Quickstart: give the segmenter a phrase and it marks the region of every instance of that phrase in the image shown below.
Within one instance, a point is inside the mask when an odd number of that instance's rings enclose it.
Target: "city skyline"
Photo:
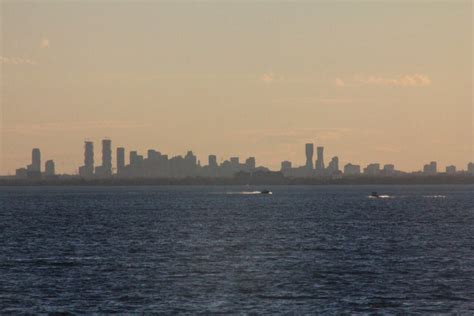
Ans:
[[[421,170],[409,172],[397,169],[394,163],[371,162],[365,166],[360,164],[349,162],[341,166],[339,156],[333,156],[326,167],[323,146],[316,146],[316,157],[314,157],[314,143],[305,143],[304,148],[305,163],[299,165],[287,160],[281,160],[280,168],[276,170],[267,167],[263,164],[257,164],[256,156],[251,156],[241,161],[239,155],[221,159],[219,164],[216,154],[209,154],[206,161],[200,159],[189,149],[185,155],[170,156],[155,149],[148,149],[145,154],[135,150],[128,150],[128,164],[126,159],[127,149],[123,147],[112,147],[112,139],[102,139],[99,154],[94,149],[94,142],[90,140],[84,141],[83,150],[83,165],[70,175],[78,176],[84,179],[96,179],[116,177],[123,178],[184,178],[188,177],[227,178],[233,177],[239,172],[253,173],[258,171],[263,172],[280,171],[283,176],[291,178],[302,178],[354,176],[360,175],[373,176],[393,176],[413,174],[435,175],[442,172],[451,175],[466,172],[474,175],[474,162],[468,162],[465,168],[458,168],[454,165],[446,165],[444,171],[440,167],[436,161],[431,161],[423,165]],[[57,172],[56,166],[53,159],[46,160],[44,171],[41,166],[41,153],[39,148],[33,148],[31,152],[31,164],[16,169],[15,174],[17,178],[41,179],[44,175],[46,178],[58,175],[69,175],[66,173]],[[100,154],[100,159],[95,158]]]
[[[301,164],[300,145],[314,138],[327,149],[326,156],[340,155],[341,163],[356,161],[364,166],[374,161],[394,163],[402,170],[413,171],[420,169],[420,162],[435,160],[441,166],[453,164],[460,168],[473,159],[472,98],[472,1],[348,2],[330,1],[265,3],[169,2],[35,2],[6,0],[0,3],[2,35],[0,52],[1,90],[1,149],[0,174],[12,174],[19,165],[29,164],[29,151],[40,144],[43,153],[55,158],[58,170],[71,173],[82,164],[77,144],[86,136],[97,141],[105,137],[121,141],[120,146],[145,151],[149,145],[175,155],[184,153],[191,147],[200,157],[215,151],[220,157],[255,156],[273,169],[279,168],[281,158]]]

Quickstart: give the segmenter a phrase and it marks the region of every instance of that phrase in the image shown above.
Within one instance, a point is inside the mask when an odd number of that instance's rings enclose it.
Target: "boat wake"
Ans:
[[[263,191],[240,191],[238,192],[226,192],[226,194],[244,195],[248,195],[265,194],[272,194],[272,192],[264,193],[261,192]]]
[[[391,199],[395,198],[394,196],[386,195],[379,195],[375,196],[373,195],[369,195],[368,198],[375,199]]]

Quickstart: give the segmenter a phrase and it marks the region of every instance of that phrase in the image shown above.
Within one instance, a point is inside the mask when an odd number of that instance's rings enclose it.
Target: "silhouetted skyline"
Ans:
[[[129,151],[128,165],[126,161],[126,149],[122,147],[116,147],[115,164],[111,163],[113,159],[112,150],[112,140],[104,138],[101,142],[101,156],[100,165],[95,166],[95,160],[94,143],[88,139],[84,143],[84,158],[83,165],[79,167],[77,175],[83,179],[120,178],[182,178],[195,177],[218,178],[231,178],[240,172],[249,173],[273,171],[262,165],[258,166],[255,157],[248,157],[243,163],[238,156],[231,157],[218,164],[216,154],[210,154],[207,159],[207,165],[202,164],[196,155],[190,150],[183,156],[179,155],[170,157],[166,154],[154,149],[147,149],[146,157],[135,150]],[[375,162],[369,164],[365,167],[357,164],[348,163],[340,170],[338,155],[333,157],[326,168],[324,161],[324,146],[317,146],[317,157],[313,164],[314,143],[305,143],[304,148],[304,155],[306,162],[301,166],[295,166],[292,161],[285,160],[281,162],[281,167],[278,171],[284,176],[290,178],[310,178],[325,177],[336,178],[346,176],[395,176],[407,173],[396,169],[394,164],[382,164]],[[48,160],[45,164],[44,174],[41,168],[41,153],[39,148],[33,148],[32,153],[32,163],[25,168],[17,168],[15,177],[37,179],[43,176],[48,177],[55,176],[55,165],[53,160]],[[434,175],[439,172],[436,160],[425,164],[419,173],[426,175]],[[448,165],[445,170],[445,174],[456,174],[458,169],[453,165]],[[466,172],[474,174],[474,163],[468,163]]]

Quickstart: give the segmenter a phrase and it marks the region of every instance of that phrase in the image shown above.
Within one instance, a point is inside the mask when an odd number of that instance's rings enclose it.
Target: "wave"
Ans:
[[[422,197],[427,198],[446,198],[446,196],[444,195],[425,195]]]

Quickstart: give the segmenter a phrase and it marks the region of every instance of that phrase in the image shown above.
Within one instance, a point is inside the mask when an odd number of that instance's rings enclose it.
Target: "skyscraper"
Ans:
[[[94,155],[93,142],[89,141],[85,141],[84,146],[84,166],[79,167],[79,172],[80,176],[85,178],[92,177],[94,172]]]
[[[94,143],[89,141],[85,141],[84,144],[84,166],[80,167],[79,168],[79,174],[81,177],[88,178],[92,177],[94,174]]]
[[[103,169],[102,171],[104,176],[110,176],[112,173],[112,157],[111,144],[111,140],[105,138],[102,142],[102,165]]]
[[[320,147],[322,146],[318,147],[317,148],[317,153],[316,170],[320,173],[322,173],[323,172],[325,168],[324,159],[324,147]]]
[[[123,171],[125,167],[125,149],[122,147],[118,147],[116,151],[117,169],[117,174],[121,174]]]
[[[131,167],[136,167],[138,164],[138,155],[137,151],[130,151],[129,156],[129,163]]]
[[[89,169],[91,174],[93,173],[94,163],[94,155],[93,142],[89,141],[86,141],[85,144],[84,161],[84,165],[89,172]]]
[[[245,162],[245,167],[247,171],[253,171],[256,167],[256,162],[255,157],[249,157]]]
[[[306,159],[306,168],[312,170],[313,168],[313,161],[314,147],[312,143],[308,143],[305,145]]]
[[[327,170],[327,172],[329,175],[333,175],[334,174],[339,173],[339,160],[337,156],[334,156],[329,163]]]
[[[50,177],[55,175],[55,165],[53,160],[47,160],[45,164],[45,176]]]
[[[209,167],[213,168],[217,168],[217,159],[216,155],[209,155],[208,158],[208,163]]]
[[[39,149],[38,148],[34,148],[32,151],[32,161],[31,165],[28,165],[27,170],[31,172],[41,172],[41,154]]]

